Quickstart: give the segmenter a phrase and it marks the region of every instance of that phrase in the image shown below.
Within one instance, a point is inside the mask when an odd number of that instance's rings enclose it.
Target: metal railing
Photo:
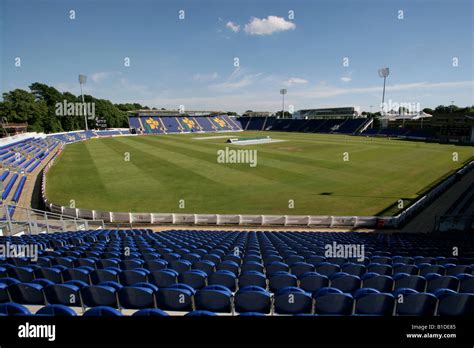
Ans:
[[[27,208],[10,204],[2,204],[0,207],[0,227],[3,235],[14,235],[22,232],[26,234],[32,234],[58,232],[75,231],[104,228],[104,221],[99,219],[93,220],[76,218],[66,215],[53,213],[35,209]],[[12,208],[14,208],[14,212],[12,215]],[[11,218],[14,214],[15,219]]]

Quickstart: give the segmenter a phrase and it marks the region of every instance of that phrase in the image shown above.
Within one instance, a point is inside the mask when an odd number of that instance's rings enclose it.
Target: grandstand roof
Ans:
[[[421,112],[408,113],[388,112],[386,112],[382,114],[381,119],[395,120],[404,119],[415,120],[425,118],[429,118],[433,116],[430,114],[425,113],[424,111],[419,111]]]

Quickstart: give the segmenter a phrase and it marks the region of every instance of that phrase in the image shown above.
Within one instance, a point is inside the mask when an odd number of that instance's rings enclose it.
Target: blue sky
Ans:
[[[452,103],[463,106],[474,104],[473,69],[473,2],[469,0],[369,0],[330,0],[326,1],[290,0],[216,0],[159,1],[87,0],[0,0],[0,36],[1,92],[25,87],[36,81],[46,83],[60,90],[80,94],[76,76],[80,73],[88,75],[85,93],[117,102],[138,102],[146,105],[171,109],[184,105],[186,109],[229,110],[242,112],[248,109],[275,111],[281,108],[280,88],[287,87],[286,105],[292,105],[295,110],[314,107],[359,106],[362,110],[380,109],[382,82],[376,70],[387,65],[392,72],[387,81],[386,99],[396,103],[418,103],[423,108]],[[21,67],[14,67],[15,57],[21,57]],[[130,67],[124,66],[124,57],[130,57]],[[241,64],[237,69],[233,64],[236,56]],[[70,10],[75,10],[75,20],[70,20]],[[179,19],[179,10],[184,10],[185,19]],[[349,66],[343,66],[344,57],[349,58]],[[453,66],[453,57],[458,58],[458,66]],[[289,18],[289,11],[293,11],[295,18]],[[403,19],[399,19],[399,11],[403,11]]]

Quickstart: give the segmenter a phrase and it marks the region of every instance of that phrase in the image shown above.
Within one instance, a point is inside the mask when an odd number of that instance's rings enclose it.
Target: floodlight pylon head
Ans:
[[[283,95],[287,93],[287,89],[281,89],[280,91],[280,95],[281,93]]]
[[[80,73],[79,78],[79,83],[81,84],[85,84],[87,80],[87,76],[85,75],[81,75]]]
[[[380,77],[384,77],[384,78],[388,76],[389,76],[389,69],[388,67],[386,68],[382,68],[378,70],[378,73]]]

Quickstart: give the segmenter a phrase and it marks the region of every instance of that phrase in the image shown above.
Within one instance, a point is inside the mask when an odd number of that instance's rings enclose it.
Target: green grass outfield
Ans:
[[[56,204],[67,206],[74,200],[75,207],[120,212],[149,212],[257,214],[372,215],[381,213],[392,214],[397,212],[396,202],[401,198],[407,204],[442,178],[474,156],[474,147],[349,136],[275,132],[240,132],[242,133],[185,134],[150,136],[122,137],[95,139],[68,145],[49,172],[47,178],[47,198]],[[217,162],[217,150],[227,147],[234,149],[257,149],[258,165],[253,168],[246,164],[221,164]],[[266,136],[287,141],[257,145],[241,146],[226,144],[228,137],[257,137]],[[222,136],[227,138],[197,140],[192,138]],[[459,153],[459,161],[453,161],[453,152]],[[343,161],[344,152],[349,153],[349,161]],[[294,209],[289,209],[289,200],[294,200]],[[179,200],[184,200],[185,208],[179,208]],[[125,161],[126,153],[130,153],[130,161]]]

